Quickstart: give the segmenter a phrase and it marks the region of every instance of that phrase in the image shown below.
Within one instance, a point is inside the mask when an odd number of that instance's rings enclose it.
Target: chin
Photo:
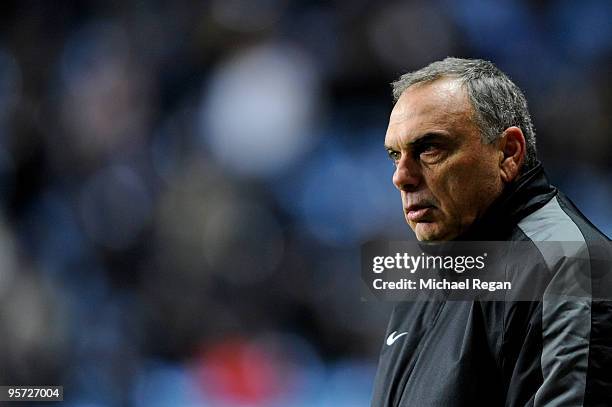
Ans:
[[[417,239],[420,241],[441,241],[450,240],[456,237],[449,231],[444,229],[438,224],[434,222],[430,223],[420,222],[422,223],[417,223],[413,229]]]

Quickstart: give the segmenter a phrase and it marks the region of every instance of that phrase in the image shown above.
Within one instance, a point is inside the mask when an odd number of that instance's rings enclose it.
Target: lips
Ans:
[[[405,209],[405,212],[408,220],[414,222],[418,222],[424,220],[427,216],[431,214],[431,213],[435,207],[431,205],[411,205]]]

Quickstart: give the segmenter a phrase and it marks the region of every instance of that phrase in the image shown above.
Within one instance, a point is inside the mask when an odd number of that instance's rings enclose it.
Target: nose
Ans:
[[[395,186],[401,191],[409,192],[417,189],[422,181],[422,175],[420,165],[414,160],[406,154],[403,154],[401,159],[398,162],[392,179]]]

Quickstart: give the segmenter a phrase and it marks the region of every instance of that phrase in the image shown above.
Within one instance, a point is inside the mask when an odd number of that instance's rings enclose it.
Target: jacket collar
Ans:
[[[520,176],[515,182],[507,185],[501,195],[494,202],[482,217],[475,222],[466,233],[457,240],[507,240],[514,226],[522,219],[543,206],[557,194],[557,189],[550,185],[540,161],[536,166]]]

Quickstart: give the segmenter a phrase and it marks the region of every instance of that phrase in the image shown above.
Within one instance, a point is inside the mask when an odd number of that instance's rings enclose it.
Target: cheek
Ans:
[[[452,184],[454,195],[459,200],[455,202],[457,206],[461,207],[461,210],[469,216],[473,216],[479,214],[491,204],[501,190],[501,182],[497,173],[493,167],[486,162],[479,162],[467,168],[456,178]]]
[[[466,218],[471,218],[480,211],[482,205],[489,202],[488,197],[494,194],[494,173],[489,165],[482,162],[475,162],[471,160],[464,163],[458,163],[448,168],[440,175],[432,179],[432,184],[437,186],[432,192],[440,202],[441,209],[448,215],[455,217]]]
[[[429,178],[430,191],[437,201],[440,209],[444,212],[450,214],[455,212],[456,207],[460,205],[466,192],[466,183],[462,170],[451,167],[431,174]]]

